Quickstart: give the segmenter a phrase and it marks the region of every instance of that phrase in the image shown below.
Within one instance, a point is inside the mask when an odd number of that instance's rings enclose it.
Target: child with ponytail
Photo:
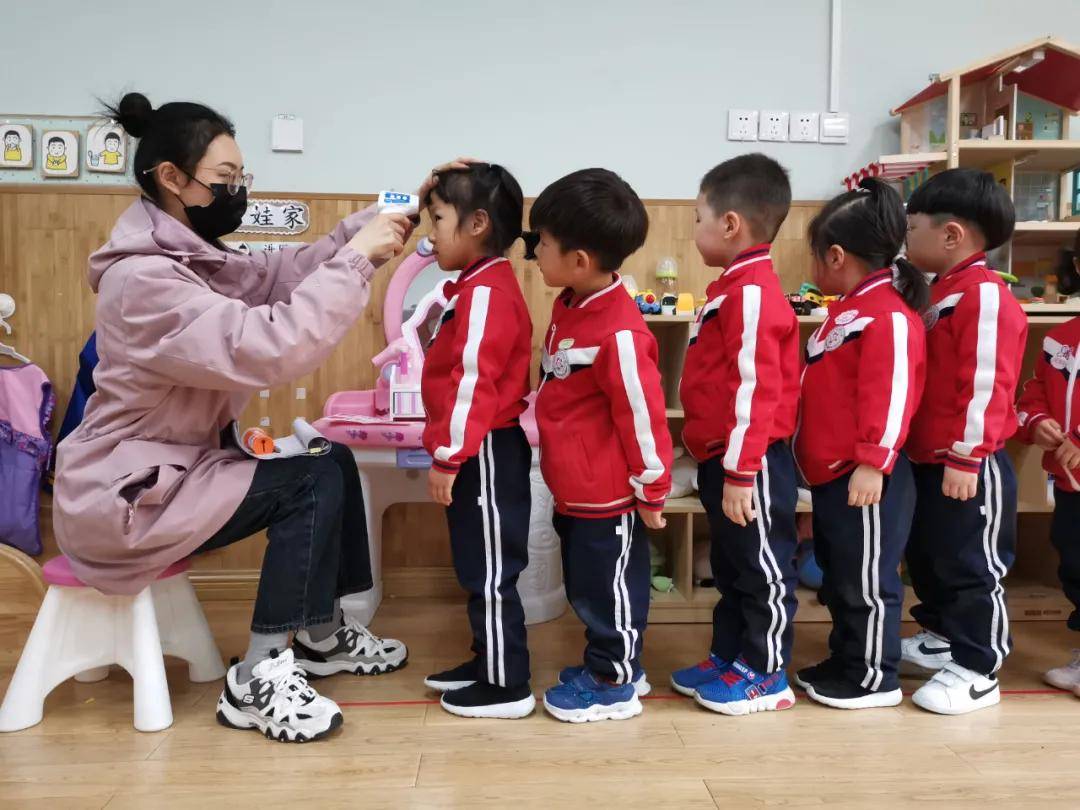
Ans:
[[[461,274],[443,290],[449,302],[427,352],[422,376],[422,396],[428,419],[422,442],[433,458],[428,484],[433,499],[446,507],[454,567],[461,585],[469,595],[467,611],[473,633],[473,658],[452,669],[428,676],[424,684],[442,693],[441,704],[450,713],[463,717],[516,718],[530,714],[536,703],[531,691],[524,613],[517,587],[518,576],[526,566],[529,519],[531,450],[519,421],[530,389],[531,319],[518,281],[505,253],[522,234],[523,198],[519,184],[505,168],[495,164],[477,163],[440,173],[425,202],[432,218],[430,238],[441,269]]]
[[[894,706],[902,701],[897,671],[901,655],[899,634],[903,589],[898,571],[910,528],[916,498],[910,463],[900,451],[924,386],[925,334],[921,313],[930,298],[924,274],[899,256],[908,226],[900,196],[881,180],[867,179],[856,189],[837,196],[812,220],[808,236],[814,259],[814,282],[828,295],[841,295],[807,345],[802,383],[799,427],[795,442],[796,460],[812,491],[815,547],[824,575],[821,597],[833,620],[827,660],[799,671],[794,680],[816,701],[836,708],[851,709]]]

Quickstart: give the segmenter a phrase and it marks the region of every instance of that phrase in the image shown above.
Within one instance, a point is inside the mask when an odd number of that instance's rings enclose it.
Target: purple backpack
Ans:
[[[43,474],[48,466],[52,450],[52,443],[49,428],[55,404],[52,385],[42,370],[33,364],[0,368],[0,492],[5,494],[0,500],[0,541],[32,555],[41,554],[42,548],[39,521],[39,496]]]

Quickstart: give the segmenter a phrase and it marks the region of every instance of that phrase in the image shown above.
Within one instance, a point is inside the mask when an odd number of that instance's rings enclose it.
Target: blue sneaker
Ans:
[[[692,666],[673,672],[670,678],[671,687],[677,692],[690,697],[695,697],[698,687],[717,679],[731,667],[730,663],[722,660],[710,653],[708,658]]]
[[[564,668],[559,675],[559,684],[568,684],[585,672],[586,667],[578,665]],[[643,669],[633,681],[633,685],[636,693],[639,697],[643,697],[649,694],[651,690],[651,685],[647,680]]]
[[[786,673],[782,670],[769,675],[760,674],[749,668],[741,658],[733,662],[730,668],[717,679],[704,684],[699,688],[695,696],[697,702],[710,710],[728,715],[743,715],[766,711],[789,709],[795,704],[795,696],[788,683]]]
[[[643,708],[633,684],[611,684],[599,680],[587,669],[569,683],[562,683],[547,690],[543,702],[546,710],[557,719],[568,722],[579,723],[610,719],[628,719],[641,713]]]

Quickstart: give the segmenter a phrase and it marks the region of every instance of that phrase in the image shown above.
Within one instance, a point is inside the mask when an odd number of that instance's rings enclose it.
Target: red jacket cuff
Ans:
[[[946,454],[944,461],[945,466],[964,472],[977,474],[981,470],[982,459],[974,457],[962,456],[951,451]]]
[[[460,471],[461,463],[443,461],[433,458],[432,463],[432,468],[444,473],[451,474],[456,474]]]
[[[869,466],[879,470],[885,474],[891,474],[897,455],[896,451],[876,444],[868,443],[856,443],[854,453],[854,460],[856,464]]]
[[[741,472],[725,470],[725,484],[731,484],[735,486],[748,487],[752,487],[756,479],[756,472]]]
[[[665,503],[663,500],[659,501],[644,501],[639,499],[637,502],[637,507],[651,512],[659,512],[663,511]]]

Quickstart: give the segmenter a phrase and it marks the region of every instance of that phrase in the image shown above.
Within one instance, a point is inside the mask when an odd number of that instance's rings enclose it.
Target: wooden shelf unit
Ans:
[[[1018,509],[1022,523],[1030,522],[1034,528],[1020,541],[1021,550],[1014,573],[1007,581],[1008,610],[1011,620],[1064,620],[1072,609],[1055,580],[1056,554],[1050,546],[1045,527],[1052,509],[1046,502],[1045,476],[1041,469],[1041,451],[1012,442],[1009,447],[1016,466],[1019,485]],[[693,566],[695,544],[708,544],[708,521],[696,492],[688,496],[670,499],[666,505],[667,528],[649,535],[665,557],[665,575],[670,576],[675,587],[669,593],[651,592],[650,623],[710,622],[717,595],[715,588],[695,585]],[[644,317],[658,342],[661,371],[663,375],[668,418],[675,447],[680,449],[683,411],[677,394],[692,318],[656,315]],[[1022,379],[1029,377],[1047,328],[1080,314],[1080,302],[1074,305],[1026,304],[1022,306],[1029,316],[1029,337]],[[828,622],[828,611],[817,602],[816,594],[800,587],[796,622]],[[824,319],[818,315],[798,317],[803,343]],[[914,604],[914,596],[908,587],[904,605]],[[796,510],[801,513],[811,512],[808,504],[800,502]]]

